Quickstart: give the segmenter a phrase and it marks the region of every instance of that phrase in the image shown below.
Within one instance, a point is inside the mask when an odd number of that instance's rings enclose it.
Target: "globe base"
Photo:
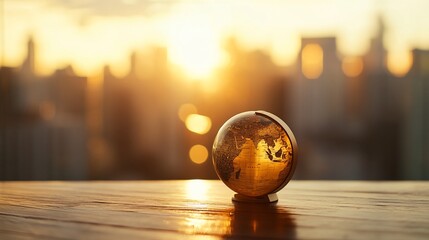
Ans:
[[[279,201],[276,193],[271,193],[273,194],[268,194],[263,196],[257,197],[250,197],[239,194],[235,194],[232,199],[232,201],[237,202],[256,203],[271,203]]]

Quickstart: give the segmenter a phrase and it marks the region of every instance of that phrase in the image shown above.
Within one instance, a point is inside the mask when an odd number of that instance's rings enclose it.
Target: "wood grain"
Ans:
[[[187,181],[126,181],[74,182],[0,182],[0,239],[128,239],[132,238],[145,239],[217,239],[221,238],[236,239],[267,238],[294,239],[429,239],[429,182],[370,182],[348,181],[291,181],[279,194],[279,201],[276,205],[256,204],[234,204],[230,201],[233,194],[221,181],[205,180],[189,180]]]

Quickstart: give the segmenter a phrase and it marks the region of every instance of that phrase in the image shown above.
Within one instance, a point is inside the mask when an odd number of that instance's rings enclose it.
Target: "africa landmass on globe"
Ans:
[[[219,143],[215,145],[216,149],[214,158],[221,160],[215,162],[215,166],[220,177],[230,188],[244,195],[251,196],[261,196],[269,193],[277,189],[287,177],[291,169],[292,153],[292,148],[290,139],[282,127],[271,120],[265,117],[257,115],[247,116],[238,119],[225,130],[223,136],[218,136]]]

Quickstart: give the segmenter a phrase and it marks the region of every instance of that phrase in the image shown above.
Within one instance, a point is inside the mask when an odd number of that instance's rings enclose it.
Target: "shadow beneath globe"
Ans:
[[[290,239],[296,239],[296,225],[293,218],[285,206],[279,206],[275,203],[268,204],[248,203],[238,203],[234,202],[234,209],[231,215],[230,232],[231,233],[223,237],[226,239],[241,239],[256,238],[269,239],[273,238]]]

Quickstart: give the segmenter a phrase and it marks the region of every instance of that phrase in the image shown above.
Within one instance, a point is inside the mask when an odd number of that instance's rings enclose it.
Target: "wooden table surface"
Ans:
[[[234,204],[231,200],[233,193],[220,181],[195,180],[179,181],[109,181],[87,182],[2,182],[0,186],[0,239],[123,239],[208,239],[233,238],[246,239],[257,238],[308,239],[429,239],[429,182],[374,182],[352,181],[292,181],[278,193],[279,201],[276,205],[258,204]]]

